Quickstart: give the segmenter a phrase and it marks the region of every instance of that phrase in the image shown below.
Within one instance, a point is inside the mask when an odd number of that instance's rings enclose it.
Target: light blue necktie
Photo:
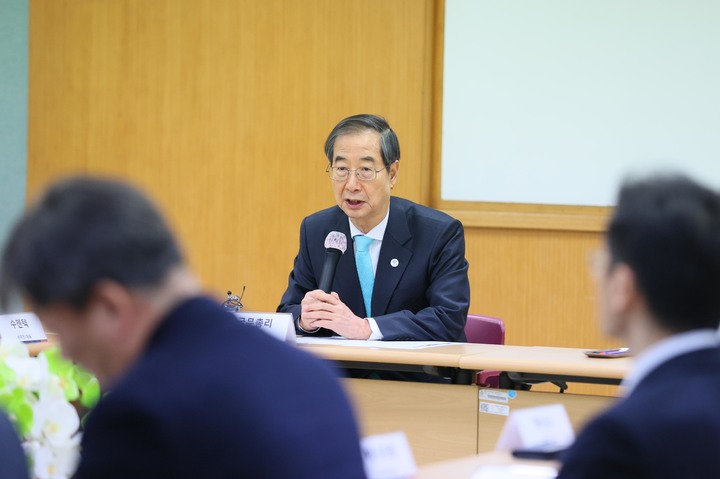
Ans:
[[[372,293],[374,282],[374,273],[371,258],[369,252],[369,247],[373,240],[372,238],[362,235],[355,235],[354,239],[356,246],[355,260],[365,305],[367,317],[371,317],[371,307]]]

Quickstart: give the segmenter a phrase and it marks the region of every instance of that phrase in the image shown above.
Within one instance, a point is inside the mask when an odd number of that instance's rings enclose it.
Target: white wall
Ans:
[[[442,156],[442,198],[448,200],[593,205],[612,205],[619,180],[628,173],[671,168],[684,170],[720,188],[720,0],[446,0]]]

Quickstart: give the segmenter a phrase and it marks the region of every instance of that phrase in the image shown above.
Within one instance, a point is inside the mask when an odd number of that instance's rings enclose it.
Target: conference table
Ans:
[[[515,409],[558,403],[563,404],[576,431],[590,418],[609,406],[615,398],[601,395],[566,393],[526,390],[484,388],[471,383],[476,372],[486,370],[502,371],[521,381],[537,382],[544,379],[595,384],[618,384],[631,365],[631,358],[598,359],[585,357],[584,349],[459,343],[354,341],[319,338],[297,338],[299,348],[332,362],[343,368],[384,369],[419,371],[446,376],[455,383],[445,384],[348,378],[343,380],[357,414],[362,436],[403,430],[407,436],[417,463],[423,465],[472,456],[493,450],[508,415]],[[29,345],[34,354],[56,343],[55,335],[48,335],[50,342]]]
[[[492,451],[508,416],[512,410],[541,405],[559,403],[564,404],[573,427],[577,430],[590,418],[609,406],[615,398],[601,395],[483,388],[473,384],[444,384],[362,379],[344,379],[345,384],[357,412],[362,434],[367,435],[398,431],[406,433],[417,462],[421,465]],[[451,378],[464,380],[483,370],[504,371],[521,380],[536,382],[544,378],[560,381],[600,384],[618,384],[632,363],[630,358],[598,359],[585,356],[584,349],[570,348],[472,344],[464,343],[437,343],[423,347],[410,343],[337,341],[315,338],[298,338],[300,348],[346,368],[374,368],[444,372]]]

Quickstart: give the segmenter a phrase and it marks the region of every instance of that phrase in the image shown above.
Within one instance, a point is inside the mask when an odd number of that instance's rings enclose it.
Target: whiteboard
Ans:
[[[446,0],[444,51],[441,199],[445,200],[604,206],[614,204],[618,184],[628,175],[668,170],[685,172],[715,187],[720,187],[720,0]]]

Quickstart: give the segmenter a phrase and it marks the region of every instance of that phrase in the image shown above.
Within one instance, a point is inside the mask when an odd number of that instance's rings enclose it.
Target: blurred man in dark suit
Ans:
[[[717,478],[720,473],[720,361],[717,332],[720,315],[720,198],[717,193],[684,177],[658,177],[626,183],[621,189],[618,204],[608,228],[606,247],[596,264],[599,285],[602,327],[607,334],[622,339],[637,356],[624,382],[625,397],[586,427],[566,456],[559,478],[649,478],[679,479],[692,478]]]
[[[91,413],[83,435],[82,454],[76,478],[145,478],[363,478],[364,474],[356,426],[348,401],[327,364],[238,321],[215,301],[202,296],[200,285],[184,264],[179,247],[158,211],[136,190],[116,181],[76,178],[55,183],[27,212],[12,233],[3,255],[0,291],[5,299],[12,289],[22,290],[48,329],[57,333],[64,354],[96,374],[106,393]]]

